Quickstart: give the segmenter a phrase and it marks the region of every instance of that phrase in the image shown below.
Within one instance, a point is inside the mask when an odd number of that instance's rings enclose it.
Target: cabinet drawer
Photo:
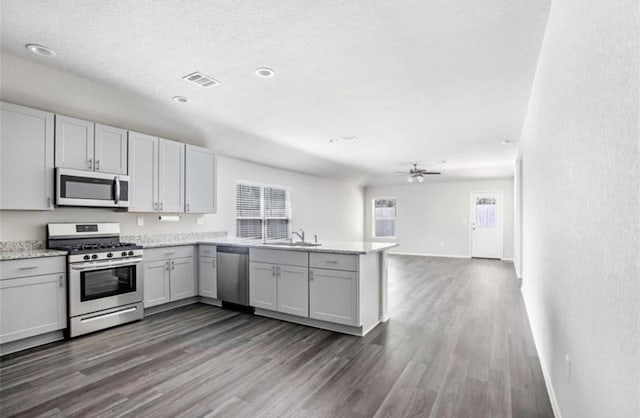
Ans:
[[[0,279],[7,279],[24,277],[60,273],[66,273],[66,257],[61,256],[59,257],[45,257],[4,261],[0,262]]]
[[[310,255],[310,267],[315,268],[333,269],[337,270],[358,271],[358,255],[323,253],[312,252]]]
[[[149,249],[144,251],[144,261],[151,261],[164,260],[176,258],[190,257],[194,257],[194,246],[190,245],[188,246],[181,246],[165,247]]]
[[[216,249],[217,249],[216,245],[209,245],[201,244],[197,247],[199,247],[199,256],[202,257],[216,257]]]
[[[250,261],[255,262],[261,262],[284,265],[288,265],[304,267],[308,267],[309,264],[308,260],[309,252],[278,250],[255,248],[250,248]]]

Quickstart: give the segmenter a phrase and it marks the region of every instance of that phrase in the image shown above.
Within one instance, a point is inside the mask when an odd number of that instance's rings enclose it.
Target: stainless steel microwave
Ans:
[[[129,185],[130,181],[129,176],[61,168],[56,168],[56,204],[60,206],[110,207],[117,208],[125,208],[129,207]]]

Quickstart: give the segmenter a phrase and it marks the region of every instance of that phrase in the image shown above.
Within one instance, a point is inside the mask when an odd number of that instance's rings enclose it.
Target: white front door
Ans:
[[[503,236],[502,203],[502,192],[472,192],[470,202],[471,251],[471,257],[482,258],[490,258],[501,259],[503,255]]]

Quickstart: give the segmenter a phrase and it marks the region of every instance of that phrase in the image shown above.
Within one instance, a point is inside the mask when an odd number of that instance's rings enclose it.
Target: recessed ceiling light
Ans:
[[[47,57],[51,57],[56,55],[56,52],[48,47],[36,44],[26,44],[26,49],[33,53],[38,55]]]
[[[273,76],[275,74],[273,70],[269,68],[265,67],[260,67],[255,70],[255,74],[260,77],[265,78],[269,78]]]
[[[182,96],[174,96],[173,99],[173,101],[177,102],[182,104],[190,102],[190,100],[188,97]]]
[[[327,141],[330,143],[335,143],[339,142],[339,139],[337,138],[331,138]]]
[[[501,143],[502,145],[506,145],[511,144],[512,141],[508,140],[502,140]]]

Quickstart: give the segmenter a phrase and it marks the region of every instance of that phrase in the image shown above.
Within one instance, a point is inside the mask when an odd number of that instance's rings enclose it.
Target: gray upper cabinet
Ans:
[[[127,162],[128,146],[127,131],[122,129],[100,124],[95,124],[95,145],[94,149],[95,167],[95,171],[99,171],[109,173],[126,175],[128,172]]]
[[[214,154],[208,149],[190,145],[186,145],[186,157],[185,200],[185,212],[190,213],[216,213],[216,181],[215,158]]]
[[[129,131],[129,174],[131,178],[130,185],[130,212],[164,212],[175,213],[184,211],[184,144],[178,142]]]
[[[160,212],[184,212],[184,156],[185,144],[170,140],[159,138],[159,198]]]
[[[81,170],[94,170],[94,123],[92,122],[61,115],[56,115],[55,166]]]
[[[129,131],[129,151],[128,170],[130,178],[130,203],[129,212],[158,212],[158,138],[148,135]]]
[[[53,196],[54,138],[54,115],[48,112],[2,102],[1,106],[0,141],[0,209],[25,210],[53,210]]]
[[[117,174],[127,174],[127,134],[126,130],[66,116],[56,115],[55,166],[60,167]]]

